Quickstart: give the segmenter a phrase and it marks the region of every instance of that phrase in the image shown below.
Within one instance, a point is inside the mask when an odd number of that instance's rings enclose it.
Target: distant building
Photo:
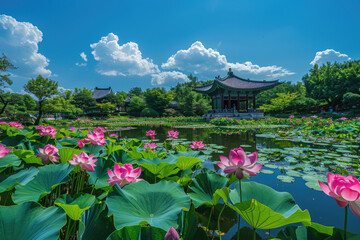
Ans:
[[[97,99],[95,100],[103,98],[109,94],[113,92],[112,91],[111,87],[105,88],[101,88],[95,87],[93,94],[93,97],[91,98]]]

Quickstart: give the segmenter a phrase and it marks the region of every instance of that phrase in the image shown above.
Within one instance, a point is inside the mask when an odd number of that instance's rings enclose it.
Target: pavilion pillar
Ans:
[[[228,109],[231,109],[232,105],[231,107],[231,93],[232,92],[228,91]]]
[[[224,107],[224,96],[222,92],[221,94],[221,108],[223,111]]]
[[[246,92],[246,112],[248,112],[248,107],[249,109],[248,104],[248,92]]]
[[[253,108],[255,111],[256,107],[256,103],[255,98],[256,94],[257,93],[253,92]]]
[[[240,112],[240,94],[241,93],[237,92],[237,111]]]
[[[214,96],[211,96],[211,101],[212,99],[211,103],[212,101],[212,108],[214,111]]]

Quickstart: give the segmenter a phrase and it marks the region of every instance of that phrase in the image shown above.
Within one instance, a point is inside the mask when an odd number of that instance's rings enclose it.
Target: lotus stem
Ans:
[[[345,208],[345,214],[344,229],[344,240],[348,239],[347,238],[347,222],[348,208],[348,204]]]
[[[240,236],[240,219],[241,217],[239,213],[238,225],[237,238],[237,240],[239,240]],[[239,189],[240,199],[240,203],[242,203],[242,198],[241,183],[241,179],[239,179]]]
[[[209,226],[212,215],[213,208],[214,206],[211,208],[210,214],[207,225],[207,230],[209,230]]]
[[[256,240],[256,230],[257,229],[253,228],[253,240]]]
[[[218,230],[219,234],[218,232],[219,236],[220,240],[221,240],[221,236],[220,221],[221,215],[223,211],[224,210],[226,205],[224,204],[222,209],[219,214],[218,219]]]
[[[241,183],[241,179],[239,179],[239,189],[240,199],[240,203],[242,203],[242,196]]]

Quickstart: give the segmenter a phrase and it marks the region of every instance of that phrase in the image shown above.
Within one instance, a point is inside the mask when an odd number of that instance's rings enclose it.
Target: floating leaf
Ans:
[[[80,220],[80,218],[84,212],[84,211],[88,209],[94,204],[95,200],[95,196],[88,194],[81,195],[77,196],[74,200],[69,194],[65,194],[55,200],[54,204],[61,207],[71,219],[76,220],[74,221]]]

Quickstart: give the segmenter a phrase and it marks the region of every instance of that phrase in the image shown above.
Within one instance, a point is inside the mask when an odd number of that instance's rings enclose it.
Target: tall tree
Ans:
[[[10,86],[13,83],[11,79],[9,78],[10,74],[6,73],[9,69],[16,69],[16,67],[8,61],[7,57],[3,54],[1,58],[0,56],[0,101],[1,101],[3,105],[0,111],[0,115],[1,114],[5,111],[6,106],[8,105],[9,101],[5,100],[2,94],[4,92],[2,88],[6,86],[6,85]]]
[[[155,110],[161,115],[163,114],[165,109],[166,109],[173,99],[173,94],[171,91],[167,92],[164,88],[153,88],[151,89],[147,89],[144,93],[144,95],[147,106]]]
[[[38,99],[38,103],[39,113],[37,118],[34,124],[39,126],[40,121],[43,111],[42,109],[44,101],[52,96],[57,94],[58,92],[58,83],[55,81],[45,78],[40,75],[35,79],[32,79],[28,81],[28,83],[24,85],[24,87],[25,91],[32,94]]]
[[[321,66],[315,65],[310,71],[310,73],[305,75],[302,79],[306,88],[307,94],[311,97],[315,99],[325,101],[329,105],[333,106],[341,104],[343,99],[344,94],[348,92],[359,94],[360,82],[360,60],[355,61],[351,61],[340,64],[336,63],[331,64],[330,62]]]
[[[130,95],[135,96],[140,96],[142,93],[142,89],[139,87],[133,87],[135,88],[131,88],[129,92]]]

